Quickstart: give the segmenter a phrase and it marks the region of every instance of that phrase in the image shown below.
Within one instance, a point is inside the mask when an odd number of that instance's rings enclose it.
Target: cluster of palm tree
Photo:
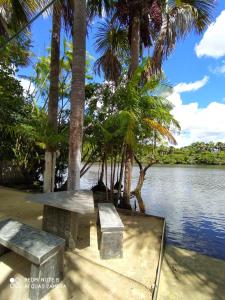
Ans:
[[[73,49],[71,63],[72,72],[70,106],[69,158],[68,169],[68,189],[80,189],[80,179],[85,97],[85,76],[86,38],[88,23],[96,17],[103,19],[98,27],[98,31],[96,39],[96,50],[100,55],[95,64],[95,70],[99,73],[103,73],[104,79],[112,81],[115,87],[115,98],[126,94],[128,104],[131,90],[133,99],[154,99],[154,105],[151,103],[142,109],[138,100],[129,107],[125,105],[116,113],[126,115],[125,119],[130,120],[127,124],[131,134],[133,132],[140,136],[146,126],[151,129],[150,135],[154,135],[155,139],[159,135],[167,137],[170,141],[175,142],[169,131],[170,125],[174,121],[169,114],[163,118],[162,104],[159,98],[147,97],[148,92],[155,81],[156,76],[162,76],[162,63],[174,49],[178,40],[185,37],[192,30],[201,33],[210,22],[214,4],[208,0],[123,0],[55,0],[48,12],[52,14],[52,29],[49,95],[48,100],[48,122],[53,131],[57,133],[60,62],[60,53],[61,27],[63,22],[67,31],[71,33],[73,41]],[[42,11],[46,5],[46,1],[38,0],[0,0],[0,34],[6,39],[20,27],[28,23],[38,11]],[[125,170],[124,175],[124,194],[125,202],[129,203],[131,188],[131,178],[133,162],[135,155],[131,140],[127,134],[122,141],[122,159]],[[56,149],[50,145],[46,149],[45,162],[45,176],[44,191],[53,191],[56,154]],[[154,115],[154,106],[158,103],[161,108],[161,113]],[[133,114],[136,108],[143,113]],[[144,63],[144,68],[139,69],[139,66]],[[143,61],[147,54],[148,59]],[[139,103],[137,108],[135,103]]]
[[[101,53],[100,57],[96,62],[96,68],[98,72],[103,71],[105,79],[114,81],[116,86],[120,77],[124,75],[122,71],[122,65],[127,63],[128,67],[127,77],[130,82],[142,61],[146,51],[153,54],[149,55],[142,73],[142,77],[138,84],[148,81],[156,75],[162,76],[162,63],[174,49],[178,40],[185,37],[191,30],[201,33],[210,22],[213,5],[213,1],[165,1],[156,1],[158,0],[146,1],[141,0],[133,1],[119,0],[114,3],[113,9],[109,15],[99,26],[96,41],[97,47],[97,51]],[[129,202],[131,190],[131,178],[134,155],[132,147],[127,143],[125,154],[124,195],[125,203]],[[158,131],[157,127],[152,129]]]
[[[162,90],[169,88],[166,84],[160,82],[160,79],[154,78],[140,85],[142,73],[146,64],[142,64],[135,72],[133,77],[129,81],[125,78],[115,86],[112,82],[99,85],[95,88],[93,93],[89,92],[89,96],[86,97],[86,104],[84,134],[84,144],[87,151],[91,150],[98,158],[101,164],[98,184],[95,189],[99,186],[103,191],[103,178],[106,185],[106,191],[108,182],[110,189],[109,196],[117,205],[119,198],[122,200],[122,205],[126,207],[130,205],[130,186],[132,174],[126,166],[128,160],[128,154],[133,163],[133,157],[138,164],[142,166],[141,162],[143,158],[142,151],[144,147],[149,153],[145,168],[140,167],[139,182],[134,192],[136,196],[140,195],[144,180],[144,176],[149,168],[155,162],[154,152],[155,144],[165,138],[173,144],[177,143],[170,131],[179,129],[179,125],[171,113],[172,107],[171,103],[162,95]],[[123,197],[120,197],[121,192],[124,169],[125,169]],[[119,190],[115,198],[113,194],[113,190]]]

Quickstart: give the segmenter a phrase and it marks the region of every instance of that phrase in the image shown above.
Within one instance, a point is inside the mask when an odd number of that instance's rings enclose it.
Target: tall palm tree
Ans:
[[[72,25],[71,18],[72,4],[70,0],[56,0],[53,5],[52,14],[52,29],[51,50],[50,73],[49,79],[50,81],[48,105],[48,119],[49,125],[56,134],[57,130],[58,104],[59,84],[60,62],[60,38],[61,22],[62,8],[63,10],[63,15],[67,30]],[[37,10],[46,6],[46,2],[41,0],[28,0],[24,1],[14,0],[2,0],[0,19],[0,33],[7,37],[11,31],[16,32],[21,27],[27,24]],[[47,145],[45,156],[44,188],[44,192],[49,192],[54,190],[55,169],[56,159],[56,149],[51,147],[50,145]],[[24,32],[23,38],[29,30],[28,26]]]
[[[116,4],[116,15],[121,23],[129,29],[129,39],[131,51],[130,70],[130,75],[131,77],[138,65],[140,54],[140,49],[142,49],[142,45],[145,47],[149,47],[153,46],[155,49],[155,56],[160,52],[159,57],[169,55],[175,46],[177,40],[185,36],[193,29],[198,33],[201,33],[211,21],[212,12],[214,7],[214,1],[208,0],[182,0],[178,1],[174,0],[165,0],[161,1],[157,0],[150,0],[146,1],[142,0],[132,1],[122,0],[118,0]]]
[[[10,34],[17,32],[20,28],[28,23],[37,11],[45,5],[44,1],[30,0],[23,1],[15,0],[2,0],[0,3],[1,4],[0,21],[0,34],[6,38],[10,38]],[[53,19],[51,49],[50,79],[49,99],[48,106],[48,116],[49,124],[56,133],[57,129],[57,119],[58,97],[59,64],[60,33],[61,15],[59,2],[56,1],[53,7]],[[55,150],[47,146],[47,149],[45,153],[45,163],[44,186],[44,191],[49,192],[54,190],[55,166],[56,154]],[[25,40],[29,32],[29,25],[19,37]]]
[[[68,178],[68,190],[80,189],[81,154],[83,127],[84,99],[85,101],[85,70],[86,48],[86,18],[92,19],[96,14],[101,15],[103,7],[108,11],[112,1],[110,0],[91,0],[87,1],[88,9],[87,8],[85,0],[74,0],[73,37],[73,53],[72,72],[71,95],[71,103],[70,126],[69,151]]]
[[[50,80],[49,92],[48,107],[48,118],[49,126],[54,130],[52,131],[57,132],[58,108],[59,84],[60,62],[60,41],[61,19],[61,12],[62,8],[60,2],[56,1],[53,6],[52,23],[51,51],[50,72],[49,80]],[[55,179],[56,152],[56,149],[52,149],[51,147],[47,146],[45,153],[45,160],[44,183],[44,192],[50,192],[54,191]]]
[[[72,26],[73,22],[72,18],[73,4],[70,0],[56,0],[53,5],[52,12],[52,28],[51,49],[50,72],[49,80],[50,82],[49,90],[48,107],[48,118],[49,126],[52,128],[53,132],[57,133],[58,113],[59,83],[60,69],[60,37],[61,25],[62,17],[64,22],[66,31],[72,32]],[[53,148],[48,144],[45,153],[45,160],[44,183],[44,192],[53,192],[55,185],[55,178],[56,156],[56,150],[58,149]]]
[[[81,152],[83,129],[83,117],[85,94],[85,76],[86,42],[86,0],[74,0],[73,39],[73,53],[72,72],[71,95],[71,103],[70,126],[69,151],[68,176],[68,190],[80,189],[80,180],[81,158]]]
[[[156,0],[151,0],[147,1],[143,0],[131,1],[123,0],[119,0],[116,5],[116,15],[121,23],[128,28],[128,36],[130,44],[130,62],[129,77],[131,78],[139,64],[140,52],[141,47],[142,43],[146,48],[152,45],[154,37],[156,33],[159,29],[161,25],[162,12],[161,11],[160,1]]]
[[[131,80],[139,64],[140,52],[141,46],[143,42],[145,47],[150,46],[154,37],[155,31],[159,30],[161,23],[161,9],[159,4],[157,0],[152,0],[148,1],[140,0],[135,1],[119,0],[116,5],[116,15],[121,23],[128,28],[128,37],[130,45],[130,60],[129,73],[128,75]],[[124,194],[125,202],[129,204],[129,200],[131,191],[132,165],[133,167],[133,154],[131,145],[126,145],[125,158],[125,165],[124,188]],[[154,32],[152,32],[151,28],[154,28]]]
[[[144,73],[148,77],[157,72],[161,66],[163,58],[169,55],[174,48],[177,40],[181,37],[183,37],[194,28],[198,33],[203,31],[209,23],[212,10],[214,6],[214,2],[209,0],[182,0],[178,1],[174,0],[168,1],[148,0],[150,1],[139,0],[135,1],[119,0],[116,6],[117,10],[116,13],[121,23],[129,27],[129,37],[131,53],[129,77],[132,78],[139,63],[141,45],[148,47],[155,45],[155,49],[153,59]],[[125,172],[125,185],[124,189],[126,198],[130,197],[131,178],[133,159],[133,154],[129,146],[126,151]]]

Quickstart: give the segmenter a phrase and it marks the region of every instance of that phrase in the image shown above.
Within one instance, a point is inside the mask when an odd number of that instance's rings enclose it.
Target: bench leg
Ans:
[[[30,286],[29,295],[31,300],[39,300],[50,291],[50,289],[54,288],[63,278],[63,257],[64,249],[62,249],[48,260],[47,261],[40,265],[32,264],[31,266],[30,281]]]
[[[78,228],[79,218],[79,214],[62,209],[44,205],[43,216],[43,223],[42,228],[43,230],[61,237],[65,239],[66,243],[66,249],[70,249],[73,250],[76,246]]]
[[[11,250],[1,245],[0,246],[0,256],[10,251]]]
[[[102,232],[101,236],[100,249],[100,255],[101,259],[120,258],[124,257],[123,256],[123,232]]]

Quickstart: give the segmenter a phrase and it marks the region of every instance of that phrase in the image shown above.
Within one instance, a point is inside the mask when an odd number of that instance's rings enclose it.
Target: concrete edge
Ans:
[[[158,219],[165,220],[165,218],[158,216],[149,214],[141,213],[143,212],[133,211],[128,209],[120,208],[116,207],[116,209],[119,213],[132,216],[136,216],[134,215],[145,217],[153,217]]]
[[[152,300],[157,300],[159,284],[161,271],[162,264],[164,252],[165,245],[166,229],[166,222],[165,218],[161,218],[164,219],[163,226],[162,239],[161,237],[160,252],[159,257],[158,264],[156,272],[156,279],[154,284],[154,288],[152,294]]]

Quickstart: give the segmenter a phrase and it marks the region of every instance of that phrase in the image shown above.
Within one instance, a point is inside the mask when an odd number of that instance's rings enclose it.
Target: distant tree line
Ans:
[[[221,142],[214,143],[214,142],[205,143],[203,142],[195,142],[188,146],[180,148],[162,146],[158,147],[156,151],[157,155],[157,159],[158,163],[165,164],[177,164],[200,165],[225,165],[225,143]]]

